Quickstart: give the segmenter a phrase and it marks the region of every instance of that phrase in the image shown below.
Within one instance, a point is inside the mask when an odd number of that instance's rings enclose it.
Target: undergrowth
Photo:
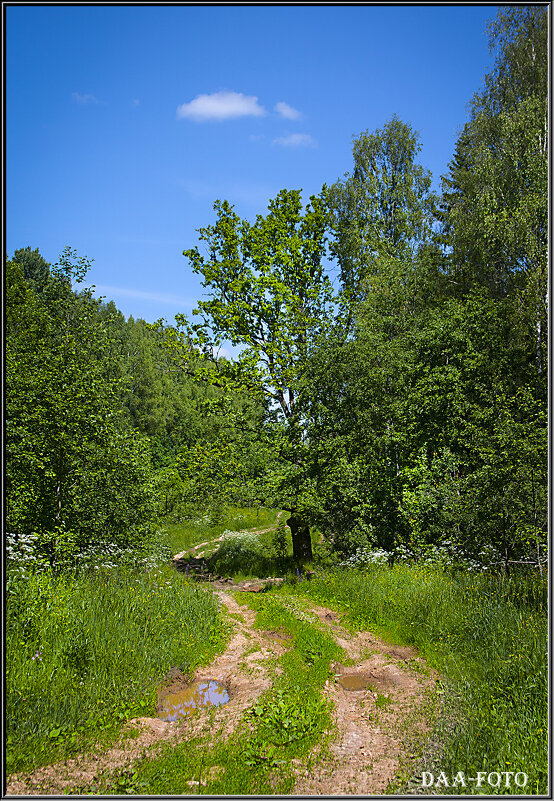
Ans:
[[[275,526],[279,511],[262,507],[258,509],[231,507],[216,517],[207,513],[191,519],[174,522],[169,521],[164,525],[166,541],[173,554],[186,550],[201,542],[215,540],[227,530],[238,531],[248,529],[263,529]]]

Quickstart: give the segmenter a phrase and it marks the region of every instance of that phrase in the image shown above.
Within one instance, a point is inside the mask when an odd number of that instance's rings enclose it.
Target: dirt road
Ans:
[[[341,626],[338,615],[329,609],[313,605],[309,611],[318,626],[329,633],[346,652],[348,667],[335,662],[323,692],[333,705],[335,735],[324,755],[308,770],[306,761],[295,761],[295,795],[356,795],[383,794],[400,772],[409,772],[430,727],[430,694],[437,678],[413,649],[388,645],[369,632],[351,633]],[[195,679],[214,679],[226,686],[230,697],[229,703],[212,712],[211,725],[216,732],[222,724],[224,738],[233,732],[243,714],[274,681],[276,659],[290,644],[269,632],[254,628],[255,612],[237,601],[236,592],[248,590],[248,584],[229,587],[219,585],[212,588],[226,609],[234,629],[226,649],[211,664],[196,671]],[[191,719],[169,722],[154,718],[139,718],[129,722],[121,734],[134,730],[134,737],[123,736],[117,746],[44,767],[32,774],[11,776],[7,788],[7,795],[59,794],[70,791],[93,792],[101,779],[131,766],[138,759],[155,755],[160,744],[168,739],[185,740],[207,724],[208,712],[204,710]],[[368,678],[371,687],[353,691],[341,686],[345,676],[355,675]],[[187,684],[187,678],[176,673],[165,690],[176,691]]]

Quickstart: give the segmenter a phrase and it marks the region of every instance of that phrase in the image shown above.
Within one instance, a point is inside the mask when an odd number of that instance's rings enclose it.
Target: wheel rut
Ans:
[[[414,648],[392,646],[367,631],[352,634],[340,626],[336,613],[323,607],[314,607],[313,611],[349,657],[349,665],[333,663],[334,677],[326,683],[325,695],[332,702],[336,736],[329,748],[329,753],[318,762],[316,771],[299,768],[294,792],[298,795],[361,795],[384,794],[401,769],[413,761],[419,743],[424,741],[431,725],[427,708],[427,700],[438,676],[430,670]],[[351,691],[342,686],[341,679],[350,675],[368,679],[369,687],[358,691]]]

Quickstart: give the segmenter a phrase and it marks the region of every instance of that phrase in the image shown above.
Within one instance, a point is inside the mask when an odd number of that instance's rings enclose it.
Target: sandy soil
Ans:
[[[317,762],[317,772],[298,769],[298,777],[294,792],[299,795],[383,795],[399,769],[415,756],[411,751],[415,739],[424,739],[430,723],[425,719],[426,691],[434,685],[436,678],[413,648],[388,645],[374,635],[363,631],[353,636],[338,625],[336,613],[318,606],[314,610],[322,622],[327,623],[336,640],[356,663],[346,666],[334,664],[335,681],[328,682],[325,692],[333,703],[338,736],[330,746],[330,754]],[[370,680],[370,688],[359,691],[348,691],[341,686],[340,677],[349,674],[363,675]]]

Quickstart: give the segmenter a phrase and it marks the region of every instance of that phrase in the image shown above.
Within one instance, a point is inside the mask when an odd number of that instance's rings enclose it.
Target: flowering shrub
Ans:
[[[403,544],[396,547],[393,551],[371,548],[358,548],[354,554],[340,562],[339,566],[343,568],[354,568],[363,569],[370,566],[391,564],[396,563],[415,564],[439,567],[445,569],[459,569],[471,572],[486,572],[491,565],[500,564],[502,560],[501,555],[492,545],[484,545],[477,555],[468,554],[456,541],[443,540],[440,546],[436,545],[416,545],[410,546]]]
[[[38,547],[38,540],[39,538],[37,534],[23,534],[17,535],[8,531],[5,536],[5,548],[7,573],[12,575],[17,574],[24,578],[33,572],[44,570],[48,565],[48,561],[40,551]]]
[[[258,536],[251,532],[225,530],[223,534],[224,538],[222,544],[210,559],[210,566],[222,573],[231,573],[240,571],[246,574],[256,574],[262,567],[264,560],[264,551]]]
[[[149,546],[141,549],[126,547],[121,547],[109,542],[100,543],[87,549],[82,550],[77,557],[75,566],[80,571],[84,570],[113,569],[120,567],[141,567],[147,570],[152,570],[171,560],[171,550],[167,545],[154,541]]]
[[[121,567],[140,568],[152,570],[171,560],[171,551],[168,546],[159,541],[159,531],[157,536],[142,547],[125,547],[109,542],[99,542],[73,553],[70,559],[66,559],[63,566],[79,573],[94,570],[109,570]],[[34,574],[49,570],[50,564],[41,547],[41,540],[38,534],[18,535],[7,532],[5,540],[6,566],[8,578],[12,580],[19,578],[26,579]],[[58,566],[62,566],[61,560],[58,560]]]
[[[443,540],[441,545],[425,545],[415,546],[411,548],[405,545],[400,546],[394,550],[394,561],[440,567],[444,569],[460,569],[472,572],[482,572],[487,570],[488,565],[495,561],[496,552],[492,546],[487,546],[482,549],[477,556],[472,556],[455,541]]]

